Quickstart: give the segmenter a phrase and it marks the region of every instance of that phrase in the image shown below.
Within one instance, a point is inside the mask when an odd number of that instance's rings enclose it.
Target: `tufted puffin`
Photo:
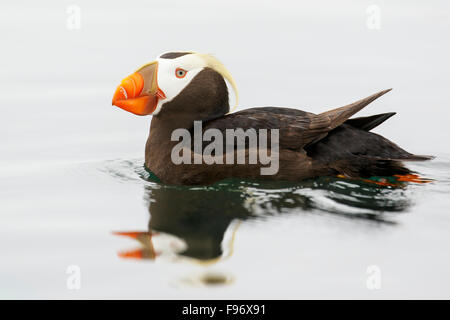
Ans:
[[[116,90],[112,104],[137,115],[152,115],[150,132],[145,149],[145,166],[164,183],[180,185],[204,185],[228,178],[284,180],[301,180],[321,176],[340,175],[353,178],[362,178],[378,176],[408,175],[411,171],[403,165],[402,161],[419,161],[433,159],[429,156],[411,154],[387,139],[370,131],[395,114],[391,112],[365,117],[349,118],[373,101],[391,90],[387,89],[345,106],[318,114],[282,107],[255,107],[230,114],[229,95],[225,80],[229,82],[235,94],[237,106],[238,94],[235,82],[225,66],[211,55],[192,52],[168,52],[158,56],[156,60],[143,66],[122,81]],[[228,150],[229,141],[225,141],[228,131],[234,129],[246,133],[252,131],[259,139],[256,145],[256,155],[264,151],[277,161],[276,169],[270,174],[262,174],[262,168],[267,167],[267,161],[249,161],[255,146],[250,144],[250,136],[244,136],[244,144]],[[194,139],[177,150],[193,162],[174,162],[174,151],[181,143],[172,135],[177,129],[194,134]],[[227,144],[227,148],[212,148],[213,161],[201,157],[210,143],[217,147],[219,142]],[[234,159],[244,153],[244,162],[224,160]],[[199,145],[195,136],[199,130],[202,139]],[[207,131],[217,134],[205,139]],[[262,136],[267,137],[267,143],[262,143]],[[276,135],[269,135],[267,131],[276,132]]]

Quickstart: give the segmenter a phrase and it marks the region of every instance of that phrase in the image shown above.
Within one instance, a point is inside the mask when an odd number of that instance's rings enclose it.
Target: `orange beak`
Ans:
[[[125,78],[117,88],[112,101],[112,104],[137,115],[148,115],[154,112],[160,99],[166,98],[164,92],[158,87],[157,78],[158,62],[155,61],[145,65],[129,76]]]

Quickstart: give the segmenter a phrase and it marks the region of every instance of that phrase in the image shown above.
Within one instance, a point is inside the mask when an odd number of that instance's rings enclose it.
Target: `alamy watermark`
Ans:
[[[233,129],[225,129],[225,138],[221,130],[213,128],[208,129],[203,132],[201,121],[194,121],[193,132],[195,136],[191,137],[191,132],[186,129],[180,128],[173,131],[171,137],[171,141],[181,141],[173,147],[171,154],[171,159],[174,164],[205,164],[209,165],[216,164],[246,164],[246,159],[248,159],[248,164],[261,164],[260,175],[275,175],[279,169],[279,129],[261,129],[257,130],[252,128],[245,130],[241,128]],[[203,142],[210,142],[210,143],[203,148]],[[193,154],[191,147],[193,141]],[[270,146],[267,145],[270,139]]]
[[[377,5],[371,5],[367,7],[366,12],[367,16],[366,25],[368,29],[373,30],[380,30],[381,26],[381,10],[379,6]]]
[[[367,267],[366,272],[367,275],[366,284],[367,289],[372,290],[377,290],[381,289],[381,269],[379,266],[375,265],[371,265]]]
[[[77,5],[70,5],[66,7],[66,12],[67,16],[66,21],[66,28],[69,30],[80,30],[81,28],[81,8]]]

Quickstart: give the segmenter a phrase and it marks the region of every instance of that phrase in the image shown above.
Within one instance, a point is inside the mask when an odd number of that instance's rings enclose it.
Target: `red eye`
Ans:
[[[187,71],[181,68],[177,68],[175,71],[175,74],[177,78],[184,78],[186,76],[187,72]]]

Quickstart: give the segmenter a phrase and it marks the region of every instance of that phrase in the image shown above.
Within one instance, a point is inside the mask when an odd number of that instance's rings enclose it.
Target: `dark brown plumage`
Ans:
[[[175,59],[182,56],[189,54],[191,54],[191,52],[169,52],[167,53],[163,54],[159,57],[161,58],[166,59]]]
[[[204,68],[180,94],[171,101],[163,105],[161,112],[153,117],[149,136],[146,146],[145,165],[165,183],[174,184],[208,184],[230,177],[249,179],[299,180],[321,176],[342,174],[351,177],[388,176],[395,174],[406,174],[410,171],[402,165],[401,161],[418,160],[427,160],[432,157],[413,155],[381,136],[369,131],[393,115],[393,113],[382,114],[369,117],[348,119],[373,101],[389,91],[385,90],[346,106],[318,114],[287,108],[266,107],[262,108],[253,108],[229,114],[228,91],[224,80],[221,75],[209,68]],[[279,172],[274,175],[262,176],[260,172],[261,164],[218,164],[173,164],[171,160],[171,150],[178,142],[170,140],[172,131],[179,128],[192,130],[194,120],[202,120],[204,130],[214,128],[223,132],[227,129],[279,129]]]

